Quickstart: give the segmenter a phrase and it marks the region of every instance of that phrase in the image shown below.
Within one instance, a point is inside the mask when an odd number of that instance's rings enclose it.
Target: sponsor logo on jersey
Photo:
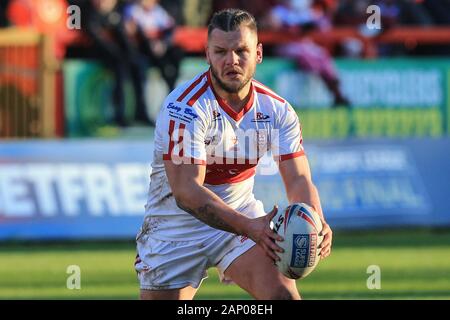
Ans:
[[[176,119],[182,120],[186,122],[191,123],[191,121],[198,118],[198,116],[193,110],[191,107],[183,107],[175,105],[172,101],[166,106],[167,110],[169,110],[169,116]]]
[[[173,110],[178,113],[181,111],[181,107],[177,106],[173,103],[171,101],[167,107],[168,110]]]
[[[198,115],[194,113],[196,112],[192,111],[194,110],[190,108],[185,108],[184,110],[184,114],[185,114],[194,118],[194,119],[198,118]]]
[[[270,122],[270,116],[266,114],[264,114],[261,112],[257,112],[255,116],[255,119],[250,120],[253,122]]]

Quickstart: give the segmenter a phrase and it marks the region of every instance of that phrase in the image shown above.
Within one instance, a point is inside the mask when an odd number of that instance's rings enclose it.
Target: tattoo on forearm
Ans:
[[[198,208],[196,210],[189,208],[183,204],[177,201],[177,205],[183,210],[189,213],[198,219],[211,227],[233,233],[237,232],[227,223],[216,214],[213,209],[213,206],[208,204]]]

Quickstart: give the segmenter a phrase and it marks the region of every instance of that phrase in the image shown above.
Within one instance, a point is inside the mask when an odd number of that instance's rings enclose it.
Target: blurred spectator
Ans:
[[[175,87],[176,81],[178,77],[180,64],[183,57],[183,51],[173,43],[173,35],[176,25],[175,21],[167,12],[163,7],[158,4],[158,0],[137,0],[136,3],[130,5],[125,8],[126,25],[129,32],[137,38],[139,49],[149,60],[150,64],[156,66],[160,71],[171,92]]]
[[[393,24],[398,25],[408,25],[429,26],[434,24],[433,19],[426,8],[423,6],[424,1],[420,0],[399,0],[395,1],[391,0],[378,0],[376,3],[380,6],[382,14],[382,22],[387,22],[384,27],[391,27],[391,25],[388,25],[386,18],[394,19]],[[383,14],[385,10],[387,14]]]
[[[107,68],[113,72],[115,81],[113,92],[113,101],[115,109],[114,121],[120,126],[127,126],[125,111],[125,82],[128,75],[131,76],[135,97],[136,108],[135,109],[135,120],[144,124],[150,125],[154,125],[154,121],[148,117],[144,94],[144,89],[146,78],[146,65],[138,51],[130,41],[126,33],[123,17],[119,9],[117,0],[90,0],[82,10],[83,30],[92,39],[94,47],[92,51],[95,57],[101,60]]]
[[[372,4],[372,0],[339,0],[337,8],[334,17],[333,24],[339,26],[353,26],[357,27],[366,23],[368,17],[366,11],[368,7]]]
[[[424,0],[423,3],[424,9],[425,7],[433,20],[433,23],[437,25],[450,25],[450,0]]]
[[[299,68],[305,71],[319,75],[333,95],[334,99],[333,107],[349,107],[350,103],[340,90],[340,82],[331,56],[326,50],[315,43],[307,36],[308,32],[312,30],[318,30],[325,31],[331,29],[331,14],[330,12],[334,5],[333,1],[292,0],[283,0],[271,10],[269,15],[265,21],[265,25],[275,30],[285,30],[288,32],[295,32],[301,29],[303,36],[301,40],[294,42],[277,46],[275,50],[276,54],[282,56],[295,60]]]
[[[8,6],[9,2],[9,0],[3,0],[5,1],[0,1],[0,28],[5,27],[7,27],[9,24],[8,20],[6,16],[6,10]]]
[[[188,0],[159,0],[160,4],[174,20],[176,25],[184,25],[185,23],[184,10],[185,2]],[[134,0],[134,2],[138,1],[139,0]]]
[[[358,27],[365,24],[368,16],[366,11],[369,5],[376,5],[380,7],[382,23],[382,30],[384,31],[396,25],[422,25],[424,26],[434,24],[433,19],[426,7],[426,3],[430,3],[432,7],[435,0],[356,0],[339,0],[338,7],[334,19],[334,24],[337,25],[354,26]],[[441,11],[443,7],[439,6]]]
[[[183,12],[185,25],[191,27],[204,27],[208,25],[209,19],[212,12],[212,0],[184,0]]]
[[[67,15],[66,10],[68,4],[66,0],[42,0],[38,1],[34,0],[10,0],[7,10],[7,17],[11,24],[24,27],[32,27],[41,32],[48,33],[53,33],[64,31],[59,29],[66,26]]]
[[[7,19],[11,26],[15,26],[34,29],[34,30],[50,36],[53,43],[54,54],[56,58],[61,59],[65,56],[66,43],[71,37],[71,33],[66,24],[68,15],[66,9],[69,3],[65,0],[9,0],[6,11]]]
[[[268,11],[277,3],[277,0],[213,0],[213,10],[211,13],[219,11],[228,8],[237,8],[245,10],[252,14],[255,18],[258,23],[266,16]]]
[[[334,23],[340,26],[350,26],[357,27],[364,36],[372,37],[387,31],[392,28],[400,26],[423,26],[425,27],[441,23],[444,24],[450,20],[450,0],[378,0],[374,1],[366,0],[360,0],[356,1],[350,0],[341,0],[335,16]],[[429,53],[439,53],[443,54],[445,51],[445,46],[440,45],[436,46],[424,46],[420,47],[412,46],[406,46],[400,42],[395,44],[384,44],[378,45],[378,55],[383,56]],[[366,26],[366,22],[368,15],[366,12],[367,7],[373,4],[379,6],[381,14],[381,29],[377,30],[369,30]]]

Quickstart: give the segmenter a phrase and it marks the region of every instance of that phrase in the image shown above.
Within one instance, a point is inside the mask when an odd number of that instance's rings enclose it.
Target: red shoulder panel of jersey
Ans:
[[[254,83],[255,91],[258,93],[264,94],[269,96],[283,103],[285,103],[285,100],[276,94],[269,88],[256,80],[251,81]]]
[[[193,82],[188,87],[177,99],[178,102],[180,102],[196,87],[202,80],[206,74],[208,72],[205,72],[197,79]]]
[[[204,94],[207,89],[209,85],[208,81],[207,83],[206,81],[205,84],[190,98],[187,104],[192,107],[195,102]]]

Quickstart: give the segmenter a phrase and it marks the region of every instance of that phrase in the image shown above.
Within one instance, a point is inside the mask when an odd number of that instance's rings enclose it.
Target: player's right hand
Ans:
[[[252,219],[249,225],[249,229],[247,234],[249,238],[262,247],[264,251],[271,259],[275,261],[279,261],[280,259],[276,252],[283,252],[283,249],[277,245],[275,241],[283,241],[284,239],[273,231],[270,227],[270,223],[272,219],[276,214],[278,210],[278,206],[274,206],[273,210],[266,215],[258,218]]]

